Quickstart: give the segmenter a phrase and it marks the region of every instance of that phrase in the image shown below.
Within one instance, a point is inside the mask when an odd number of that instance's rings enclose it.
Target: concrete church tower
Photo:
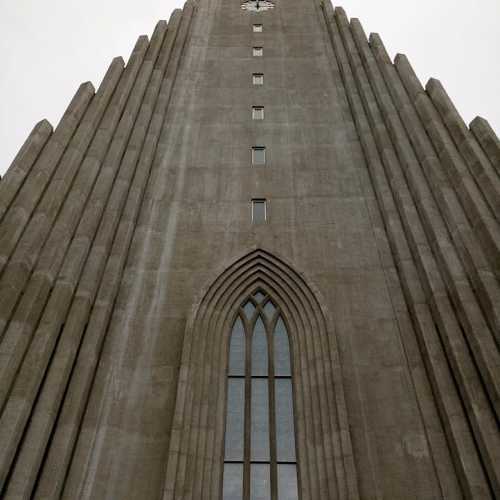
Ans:
[[[404,55],[391,62],[378,35],[366,37],[359,22],[320,0],[253,1],[197,0],[158,24],[151,38],[140,36],[127,64],[115,58],[97,92],[89,82],[81,86],[55,131],[43,120],[35,128],[0,184],[0,496],[5,499],[228,500],[419,500],[500,498],[500,352],[500,141],[481,117],[467,128],[437,79],[422,87]]]

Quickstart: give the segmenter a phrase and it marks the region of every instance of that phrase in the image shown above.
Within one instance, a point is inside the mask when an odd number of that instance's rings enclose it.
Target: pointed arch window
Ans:
[[[266,293],[259,289],[241,306],[233,326],[230,340],[227,391],[227,403],[222,500],[299,500],[298,488],[291,361],[288,333],[280,310]]]

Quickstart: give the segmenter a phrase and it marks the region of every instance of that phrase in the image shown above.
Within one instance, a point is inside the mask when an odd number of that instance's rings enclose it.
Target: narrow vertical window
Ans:
[[[239,307],[239,313],[232,330],[229,352],[226,429],[223,477],[223,500],[299,500],[296,457],[291,359],[288,333],[279,308],[263,290],[257,290]]]
[[[253,56],[256,57],[262,57],[263,55],[263,47],[253,47]]]
[[[255,33],[259,33],[263,32],[263,25],[261,24],[253,24],[253,32]]]
[[[265,165],[266,161],[266,148],[263,146],[256,146],[252,147],[252,164],[255,165]]]
[[[261,73],[253,73],[252,77],[252,81],[254,85],[263,85],[264,83],[264,75]]]
[[[252,109],[252,119],[255,120],[263,120],[264,118],[264,107],[262,106],[253,106]]]
[[[267,205],[266,200],[262,199],[253,199],[252,202],[252,222],[256,224],[261,224],[266,222],[267,218]]]

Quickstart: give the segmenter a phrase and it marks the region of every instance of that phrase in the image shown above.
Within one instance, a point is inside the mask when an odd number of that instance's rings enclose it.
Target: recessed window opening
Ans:
[[[253,24],[253,32],[258,33],[264,32],[263,31],[263,25],[261,24]]]
[[[264,118],[264,107],[262,106],[253,106],[252,109],[252,119],[255,120],[263,120]]]
[[[229,363],[227,375],[227,404],[223,482],[223,500],[299,500],[295,436],[292,369],[290,344],[286,325],[279,307],[264,290],[258,289],[240,305],[237,318],[232,329],[229,348]]]
[[[253,47],[253,56],[256,57],[262,57],[263,55],[263,47]]]
[[[253,73],[252,78],[253,84],[256,85],[263,85],[264,81],[264,77],[263,73]]]
[[[254,146],[256,147],[252,147],[252,164],[255,165],[265,165],[266,161],[266,148],[263,146]]]
[[[256,224],[266,223],[267,218],[267,201],[264,199],[252,199],[252,222]]]

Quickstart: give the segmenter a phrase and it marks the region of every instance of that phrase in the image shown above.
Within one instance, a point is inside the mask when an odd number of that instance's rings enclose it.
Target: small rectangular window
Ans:
[[[263,25],[261,24],[254,24],[253,27],[253,32],[258,33],[264,32],[263,31]]]
[[[263,85],[264,81],[264,75],[261,73],[254,73],[253,76],[253,84],[256,85]]]
[[[252,119],[255,120],[263,120],[264,118],[264,107],[262,106],[253,106],[252,109]]]
[[[253,199],[252,202],[252,221],[256,224],[265,223],[267,219],[267,204],[266,200],[262,199]]]
[[[252,148],[252,164],[255,165],[265,165],[266,161],[266,148],[262,146],[256,146]]]
[[[256,57],[262,57],[263,55],[263,47],[253,47],[253,56]]]

